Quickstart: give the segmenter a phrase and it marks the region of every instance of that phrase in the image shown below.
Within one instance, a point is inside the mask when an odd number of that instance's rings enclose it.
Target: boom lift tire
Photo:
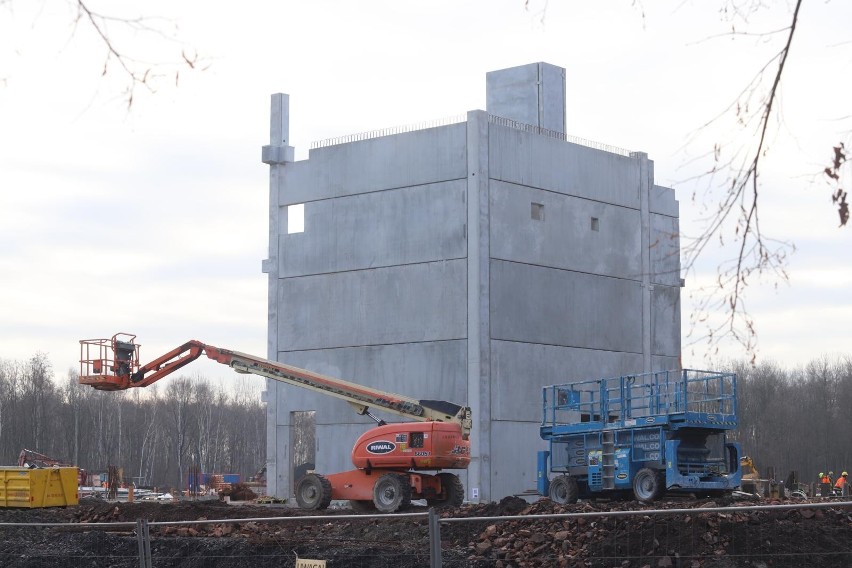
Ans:
[[[295,494],[296,500],[300,508],[308,510],[319,510],[326,509],[330,505],[332,494],[332,487],[330,481],[321,475],[310,473],[301,478],[297,484]]]
[[[409,506],[411,502],[411,486],[406,475],[395,473],[389,473],[381,476],[375,484],[373,490],[373,502],[379,512],[386,513],[391,513]]]
[[[435,499],[426,499],[427,505],[438,508],[457,507],[462,506],[464,499],[464,487],[458,476],[450,473],[442,472],[437,475],[440,481],[443,491],[444,497]]]
[[[552,501],[560,505],[573,504],[577,502],[579,494],[579,488],[576,479],[570,476],[560,475],[552,480],[550,484],[549,496]]]
[[[665,486],[664,473],[650,468],[642,468],[636,474],[633,481],[633,491],[636,498],[642,502],[649,503],[658,500],[665,493]]]

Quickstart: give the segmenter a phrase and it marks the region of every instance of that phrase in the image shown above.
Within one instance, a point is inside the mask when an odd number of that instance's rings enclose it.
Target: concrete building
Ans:
[[[472,466],[461,474],[469,500],[494,500],[535,488],[536,451],[545,446],[538,436],[542,386],[583,379],[678,367],[680,351],[680,277],[677,203],[673,190],[655,185],[652,161],[645,155],[566,136],[565,72],[552,64],[538,63],[487,74],[487,108],[443,123],[367,133],[314,144],[307,160],[295,161],[288,134],[289,96],[273,94],[270,145],[263,147],[263,162],[270,165],[270,255],[263,265],[269,279],[269,358],[403,395],[448,400],[473,407]],[[351,469],[350,446],[372,422],[355,414],[344,401],[271,382],[268,386],[268,489],[277,496],[292,496],[294,481],[306,468],[328,473]]]

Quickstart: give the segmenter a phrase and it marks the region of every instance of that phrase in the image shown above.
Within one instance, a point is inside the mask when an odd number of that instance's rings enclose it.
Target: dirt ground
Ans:
[[[0,509],[0,567],[26,567],[68,566],[97,568],[140,566],[134,526],[105,529],[91,523],[133,522],[212,521],[224,519],[246,519],[235,523],[212,522],[188,525],[150,525],[153,567],[214,567],[251,568],[294,566],[296,557],[328,559],[328,567],[405,568],[429,566],[428,523],[424,520],[387,515],[375,520],[343,507],[315,513],[277,505],[228,504],[216,500],[167,503],[146,502],[124,503],[85,500],[77,507],[32,510]],[[571,519],[520,519],[441,523],[442,555],[445,567],[512,567],[531,566],[648,568],[667,567],[713,568],[797,566],[852,567],[852,509],[841,508],[688,514],[679,512],[664,516],[599,517],[596,512],[649,509],[635,501],[591,502],[561,507],[544,498],[531,504],[521,498],[509,497],[497,503],[469,505],[440,512],[443,518],[522,516],[562,513],[590,513],[587,517]],[[679,509],[751,504],[701,500],[661,502],[655,508]],[[10,526],[4,523],[64,523],[62,527]],[[316,516],[358,515],[365,518],[311,521]],[[284,516],[293,521],[267,522],[261,519]],[[426,507],[412,507],[405,512],[427,512]]]

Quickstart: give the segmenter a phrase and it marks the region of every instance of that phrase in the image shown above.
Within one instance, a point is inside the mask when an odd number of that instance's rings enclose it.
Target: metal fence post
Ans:
[[[137,519],[136,524],[136,530],[139,558],[139,564],[140,568],[152,568],[151,546],[148,522],[146,519]]]
[[[430,546],[430,568],[442,568],[440,526],[439,517],[434,508],[430,508],[429,511],[428,521]]]

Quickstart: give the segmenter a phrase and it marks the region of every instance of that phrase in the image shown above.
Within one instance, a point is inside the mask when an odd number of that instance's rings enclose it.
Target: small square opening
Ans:
[[[544,220],[544,205],[539,203],[531,202],[531,217],[533,220],[542,221]]]
[[[592,231],[596,231],[596,232],[600,230],[600,222],[599,218],[595,217],[591,217],[591,224],[590,226]]]

